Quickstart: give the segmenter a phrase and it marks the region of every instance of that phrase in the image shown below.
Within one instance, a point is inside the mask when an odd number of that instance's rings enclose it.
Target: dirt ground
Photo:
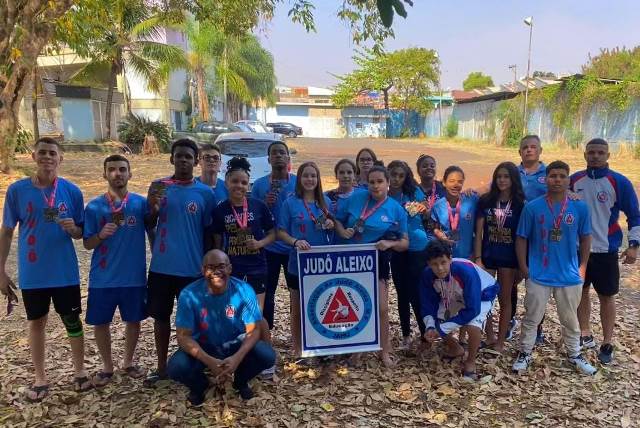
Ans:
[[[482,426],[623,426],[637,426],[640,412],[640,346],[636,338],[640,323],[640,273],[637,265],[622,267],[622,290],[619,298],[615,362],[589,378],[576,374],[564,362],[558,321],[551,303],[545,321],[548,342],[536,351],[534,366],[527,375],[517,377],[509,372],[518,339],[510,342],[504,355],[498,357],[484,352],[479,358],[480,382],[472,384],[460,380],[460,362],[446,363],[440,360],[436,349],[417,356],[415,352],[396,352],[400,362],[395,369],[385,370],[374,356],[366,356],[361,367],[347,367],[341,358],[307,368],[297,366],[290,352],[288,322],[288,295],[283,285],[277,295],[277,318],[273,339],[280,356],[275,381],[254,381],[256,397],[247,403],[240,402],[227,384],[224,392],[211,392],[210,399],[202,409],[187,408],[184,388],[168,382],[157,389],[144,389],[141,383],[119,375],[108,387],[80,395],[72,392],[70,353],[63,329],[57,317],[51,316],[48,328],[47,369],[52,387],[50,396],[41,404],[27,404],[23,398],[24,387],[33,381],[23,307],[4,319],[4,308],[0,308],[0,426],[240,426],[297,427]],[[365,140],[300,138],[289,142],[298,151],[293,157],[294,166],[306,160],[314,160],[320,165],[326,190],[336,184],[332,171],[336,160],[345,157],[353,158],[360,147],[371,147],[385,163],[395,159],[405,160],[413,166],[419,153],[427,153],[437,158],[440,175],[449,164],[459,165],[466,171],[468,187],[486,183],[498,161],[519,159],[516,150],[466,142],[440,142],[420,140]],[[61,174],[77,183],[85,193],[85,202],[105,191],[102,177],[102,154],[68,153],[62,165]],[[131,190],[144,194],[151,179],[171,174],[168,155],[144,158],[136,155],[131,158],[134,176],[130,185]],[[154,368],[155,354],[151,321],[143,323],[138,355],[139,364],[148,369]],[[637,187],[640,182],[640,168],[625,152],[612,156],[611,167],[629,176]],[[563,158],[576,170],[585,165],[580,152],[548,148],[542,153],[545,162]],[[92,373],[101,368],[92,330],[86,328],[87,368]],[[77,244],[83,294],[85,299],[90,253]],[[394,289],[390,287],[392,337],[396,347],[400,336]],[[118,317],[113,326],[114,358],[121,354],[123,343],[123,327]],[[24,174],[34,170],[29,156],[19,156],[17,165]],[[598,308],[594,301],[592,319],[596,338],[601,338]],[[9,183],[18,176],[0,176],[0,203]],[[6,268],[15,277],[15,243]],[[595,353],[590,352],[587,357],[595,363]]]

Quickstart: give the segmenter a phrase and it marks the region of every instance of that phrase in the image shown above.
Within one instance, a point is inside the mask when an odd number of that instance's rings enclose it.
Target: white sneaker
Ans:
[[[520,352],[516,360],[512,366],[512,371],[516,373],[521,372],[528,370],[529,366],[532,361],[532,357],[530,353]]]
[[[597,346],[592,334],[588,336],[581,336],[580,339],[580,343],[582,350],[593,349]]]
[[[264,379],[268,380],[272,379],[275,373],[276,369],[276,368],[274,364],[273,366],[266,369],[261,372],[261,377]]]
[[[595,374],[598,370],[588,362],[582,355],[583,354],[579,354],[568,358],[569,363],[574,366],[576,370],[584,374],[591,375]]]

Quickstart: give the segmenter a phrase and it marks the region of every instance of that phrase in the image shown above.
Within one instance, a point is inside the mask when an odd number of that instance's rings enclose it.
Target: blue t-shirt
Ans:
[[[112,236],[103,241],[93,250],[89,278],[89,288],[130,287],[146,286],[146,243],[145,236],[146,230],[144,220],[149,211],[146,198],[137,194],[129,192],[126,204],[122,210],[124,217],[124,222]],[[90,238],[98,233],[106,223],[113,222],[111,207],[105,195],[101,195],[88,203],[85,209],[84,239]],[[122,205],[118,203],[114,206],[118,208]]]
[[[252,197],[266,203],[265,199],[268,193],[272,191],[277,194],[276,203],[272,206],[268,206],[275,219],[279,218],[280,209],[287,198],[295,194],[296,175],[290,173],[287,180],[275,180],[271,181],[271,176],[270,174],[257,179],[253,184],[251,192]],[[275,253],[282,254],[290,253],[291,247],[282,241],[276,240],[275,242],[267,246],[266,249]]]
[[[177,184],[169,185],[166,189],[165,197],[161,201],[155,240],[153,244],[150,271],[169,275],[187,277],[198,277],[201,273],[201,263],[204,252],[204,239],[205,229],[210,225],[213,211],[216,204],[215,197],[210,187],[195,181],[191,184],[185,185]]]
[[[579,262],[578,257],[579,237],[591,234],[591,225],[590,214],[585,202],[568,200],[566,210],[560,223],[561,235],[560,241],[553,241],[551,231],[554,226],[554,221],[560,214],[562,202],[553,203],[553,216],[544,196],[527,203],[521,215],[516,235],[528,239],[528,249],[529,277],[536,283],[549,286],[568,286],[582,284],[582,280],[579,274]]]
[[[394,199],[387,197],[377,210],[365,220],[363,233],[355,233],[353,237],[345,242],[350,244],[373,243],[383,239],[398,239],[408,234],[407,225],[407,212]],[[363,209],[366,203],[368,210],[372,209],[378,202],[370,198],[369,192],[358,192],[353,194],[350,198],[344,213],[338,219],[346,229],[354,226],[360,217]]]
[[[333,240],[333,231],[318,228],[309,215],[302,199],[297,196],[292,196],[286,200],[281,208],[278,223],[278,228],[284,230],[292,237],[296,239],[306,240],[311,246],[330,245]],[[297,249],[293,246],[290,253],[288,268],[288,272],[298,277]],[[326,214],[315,202],[306,204],[313,216],[321,222],[327,218]],[[325,197],[325,203],[329,206],[330,200]]]
[[[453,256],[459,258],[463,258],[467,259],[471,257],[473,250],[473,243],[475,227],[476,208],[479,196],[475,195],[469,196],[461,196],[461,210],[458,228],[458,239],[453,248]],[[446,198],[441,198],[434,204],[431,215],[433,220],[437,222],[440,226],[442,231],[449,236],[452,232],[449,220],[448,209],[449,203]],[[452,206],[452,216],[456,215],[456,208]]]
[[[247,249],[246,239],[260,240],[276,226],[272,215],[265,203],[257,199],[247,197],[248,219],[248,229],[252,232],[248,234],[242,232],[233,213],[230,200],[226,200],[217,206],[213,215],[213,232],[222,236],[223,242],[223,250],[228,256],[233,266],[233,271],[232,275],[241,278],[247,275],[261,274],[266,272],[267,266],[266,258],[264,249],[254,250]],[[243,206],[235,206],[237,216],[242,217]]]
[[[541,161],[537,170],[532,173],[527,173],[523,165],[521,164],[517,166],[520,174],[521,182],[525,194],[525,198],[527,202],[537,198],[546,194],[547,189],[546,182],[546,166]]]
[[[3,227],[14,228],[19,224],[18,248],[18,280],[20,289],[35,289],[79,285],[78,261],[71,236],[63,230],[61,226],[54,221],[46,221],[44,211],[47,206],[44,198],[52,198],[53,185],[43,190],[34,186],[31,178],[23,178],[8,186],[3,213]],[[78,187],[62,177],[57,177],[57,186],[53,208],[58,209],[58,218],[72,218],[77,226],[83,227],[84,217],[84,206],[82,193]]]
[[[216,201],[218,204],[227,199],[228,199],[228,191],[224,180],[216,177],[216,187],[209,186],[213,191],[216,198]],[[201,177],[196,177],[196,181],[202,183]]]
[[[409,246],[408,251],[421,251],[425,249],[430,239],[434,239],[428,236],[424,226],[423,217],[420,213],[412,216],[407,212]],[[403,207],[409,202],[422,202],[425,198],[423,191],[418,187],[416,189],[413,199],[404,193],[388,194]]]
[[[484,219],[482,242],[482,259],[484,264],[489,267],[497,267],[517,268],[518,264],[515,249],[516,232],[520,216],[523,208],[523,204],[512,203],[508,211],[505,212],[504,224],[500,227],[499,220],[500,211],[497,211],[497,203],[481,198],[478,204],[477,217]],[[503,211],[506,210],[507,203],[500,202],[499,209]]]
[[[247,326],[254,325],[262,319],[256,295],[250,285],[234,277],[230,277],[225,292],[219,295],[211,293],[206,278],[199,279],[189,285],[181,291],[178,301],[176,319],[176,327],[191,330],[193,339],[202,344],[220,346],[227,342],[232,341],[247,332]]]

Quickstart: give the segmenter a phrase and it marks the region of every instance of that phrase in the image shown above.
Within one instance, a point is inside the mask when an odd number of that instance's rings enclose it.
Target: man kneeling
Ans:
[[[500,287],[494,278],[475,264],[465,259],[452,258],[451,247],[445,243],[437,240],[431,242],[426,249],[426,259],[428,267],[423,271],[419,286],[423,319],[427,329],[423,337],[430,343],[441,337],[445,340],[445,358],[463,357],[464,351],[452,333],[463,327],[468,335],[468,356],[464,363],[463,376],[473,380],[477,379],[475,359],[480,346],[482,331]]]
[[[253,392],[247,383],[265,369],[274,365],[275,353],[268,343],[259,340],[261,314],[255,293],[250,285],[231,276],[232,266],[226,254],[218,250],[213,250],[204,255],[202,266],[202,272],[204,277],[187,286],[180,294],[176,318],[177,339],[180,349],[169,359],[168,372],[170,378],[187,386],[190,391],[188,399],[194,406],[203,403],[210,382],[204,372],[207,367],[216,378],[221,380],[233,373],[233,385],[243,399],[253,398]]]

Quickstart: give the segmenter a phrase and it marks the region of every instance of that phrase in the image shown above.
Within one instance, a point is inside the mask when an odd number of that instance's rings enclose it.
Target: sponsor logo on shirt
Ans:
[[[135,216],[128,216],[126,221],[127,225],[131,227],[135,226],[137,221]]]
[[[467,220],[471,220],[472,218],[472,217],[471,213],[467,213],[465,216],[466,221]]]
[[[190,214],[194,214],[197,213],[198,207],[197,203],[193,201],[192,201],[187,204],[187,210]]]
[[[539,176],[537,179],[538,182],[542,184],[545,184],[546,180],[546,177],[542,176]]]
[[[601,191],[597,193],[597,200],[602,203],[604,203],[608,201],[609,197],[608,193],[605,191]]]
[[[60,202],[58,205],[58,209],[60,214],[65,213],[69,210],[68,209],[65,203],[66,202]]]
[[[389,222],[389,218],[385,215],[382,215],[381,217],[381,221],[387,223],[385,222]]]
[[[571,225],[574,223],[574,219],[575,219],[573,214],[569,213],[567,215],[566,213],[564,220],[565,224],[570,225]]]
[[[231,319],[234,318],[235,314],[235,310],[234,306],[230,305],[227,305],[225,310],[225,314],[227,318]]]

